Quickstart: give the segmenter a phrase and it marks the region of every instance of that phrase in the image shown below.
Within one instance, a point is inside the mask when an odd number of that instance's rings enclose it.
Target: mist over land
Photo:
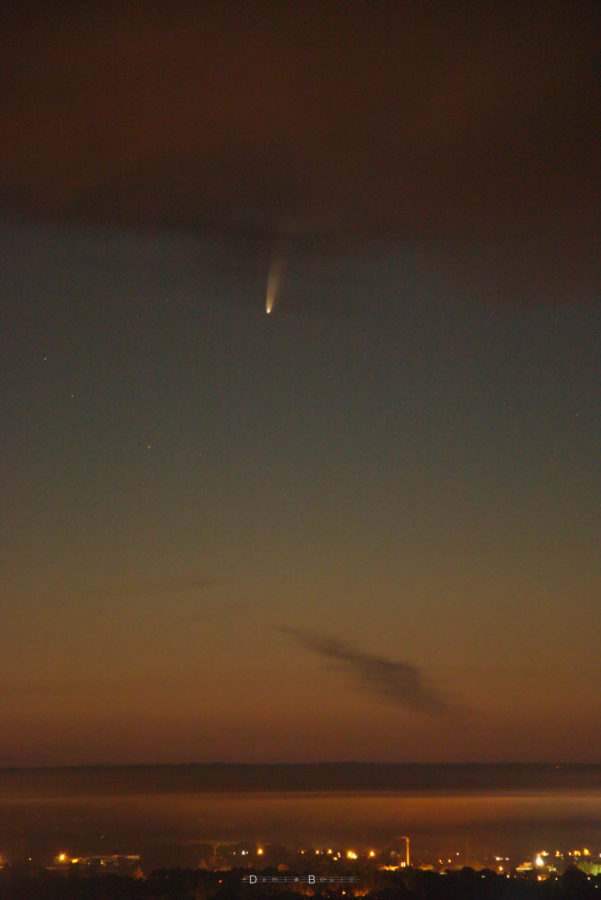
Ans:
[[[413,864],[436,864],[440,857],[461,865],[486,866],[499,855],[509,858],[514,866],[546,847],[550,850],[589,846],[596,855],[601,847],[601,764],[393,764],[334,762],[295,764],[242,764],[204,763],[169,765],[90,766],[0,769],[0,818],[3,824],[0,850],[6,860],[32,859],[46,866],[62,852],[75,857],[105,853],[140,854],[143,873],[171,866],[197,867],[202,854],[227,845],[251,848],[274,845],[280,853],[301,853],[301,848],[337,847],[345,854],[347,849],[386,848],[401,835],[410,835]],[[227,865],[237,865],[235,854]]]

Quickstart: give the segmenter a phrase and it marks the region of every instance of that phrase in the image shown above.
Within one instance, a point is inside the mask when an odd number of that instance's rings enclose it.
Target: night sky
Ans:
[[[601,337],[599,5],[585,3],[122,3],[22,6],[6,15],[3,29],[2,400],[1,690],[4,765],[208,761],[597,761],[600,743]],[[278,273],[272,313],[266,315],[268,272]]]

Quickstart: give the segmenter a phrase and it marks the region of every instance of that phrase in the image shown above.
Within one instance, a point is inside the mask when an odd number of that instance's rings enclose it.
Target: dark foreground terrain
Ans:
[[[601,876],[591,876],[575,868],[568,869],[562,875],[539,881],[535,874],[508,877],[486,870],[478,872],[470,868],[442,873],[409,869],[402,872],[354,873],[357,880],[353,885],[301,885],[294,891],[290,885],[262,885],[245,883],[242,878],[249,873],[241,871],[219,872],[177,869],[156,871],[146,878],[135,878],[116,875],[84,876],[5,866],[0,872],[0,900],[221,900],[277,898],[281,900],[293,900],[303,895],[318,898],[366,897],[370,900],[475,900],[589,900],[598,900],[601,896]],[[282,876],[275,870],[266,870],[264,875]]]

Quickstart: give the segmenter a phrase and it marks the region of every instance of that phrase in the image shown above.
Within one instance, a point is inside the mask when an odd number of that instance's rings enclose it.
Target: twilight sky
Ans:
[[[599,227],[599,8],[592,4],[184,3],[40,5],[8,16],[3,40],[5,153],[2,221],[2,648],[0,667],[4,733],[0,764],[185,761],[372,760],[598,760],[601,497],[601,329]],[[268,271],[279,260],[280,280],[273,313],[264,313]]]

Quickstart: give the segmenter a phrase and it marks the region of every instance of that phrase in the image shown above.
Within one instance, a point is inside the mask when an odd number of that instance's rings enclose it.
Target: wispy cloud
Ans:
[[[357,687],[362,691],[386,701],[395,706],[408,710],[437,716],[450,712],[452,707],[444,692],[429,683],[417,666],[406,662],[396,661],[362,651],[349,644],[332,637],[306,630],[283,627],[276,627],[277,631],[290,637],[303,647],[321,657],[332,661],[335,667],[349,673],[353,678]]]
[[[200,575],[186,576],[177,575],[172,577],[151,579],[144,581],[125,582],[121,584],[112,584],[90,590],[90,595],[111,599],[150,599],[171,597],[178,594],[203,592],[210,587],[217,586],[223,582],[223,578]]]
[[[149,578],[145,580],[130,580],[126,578],[121,581],[116,581],[79,586],[61,586],[56,595],[57,602],[76,590],[79,597],[90,601],[105,602],[117,602],[170,600],[180,595],[203,594],[211,588],[220,586],[226,579],[222,576],[202,575],[176,575],[168,577]]]

